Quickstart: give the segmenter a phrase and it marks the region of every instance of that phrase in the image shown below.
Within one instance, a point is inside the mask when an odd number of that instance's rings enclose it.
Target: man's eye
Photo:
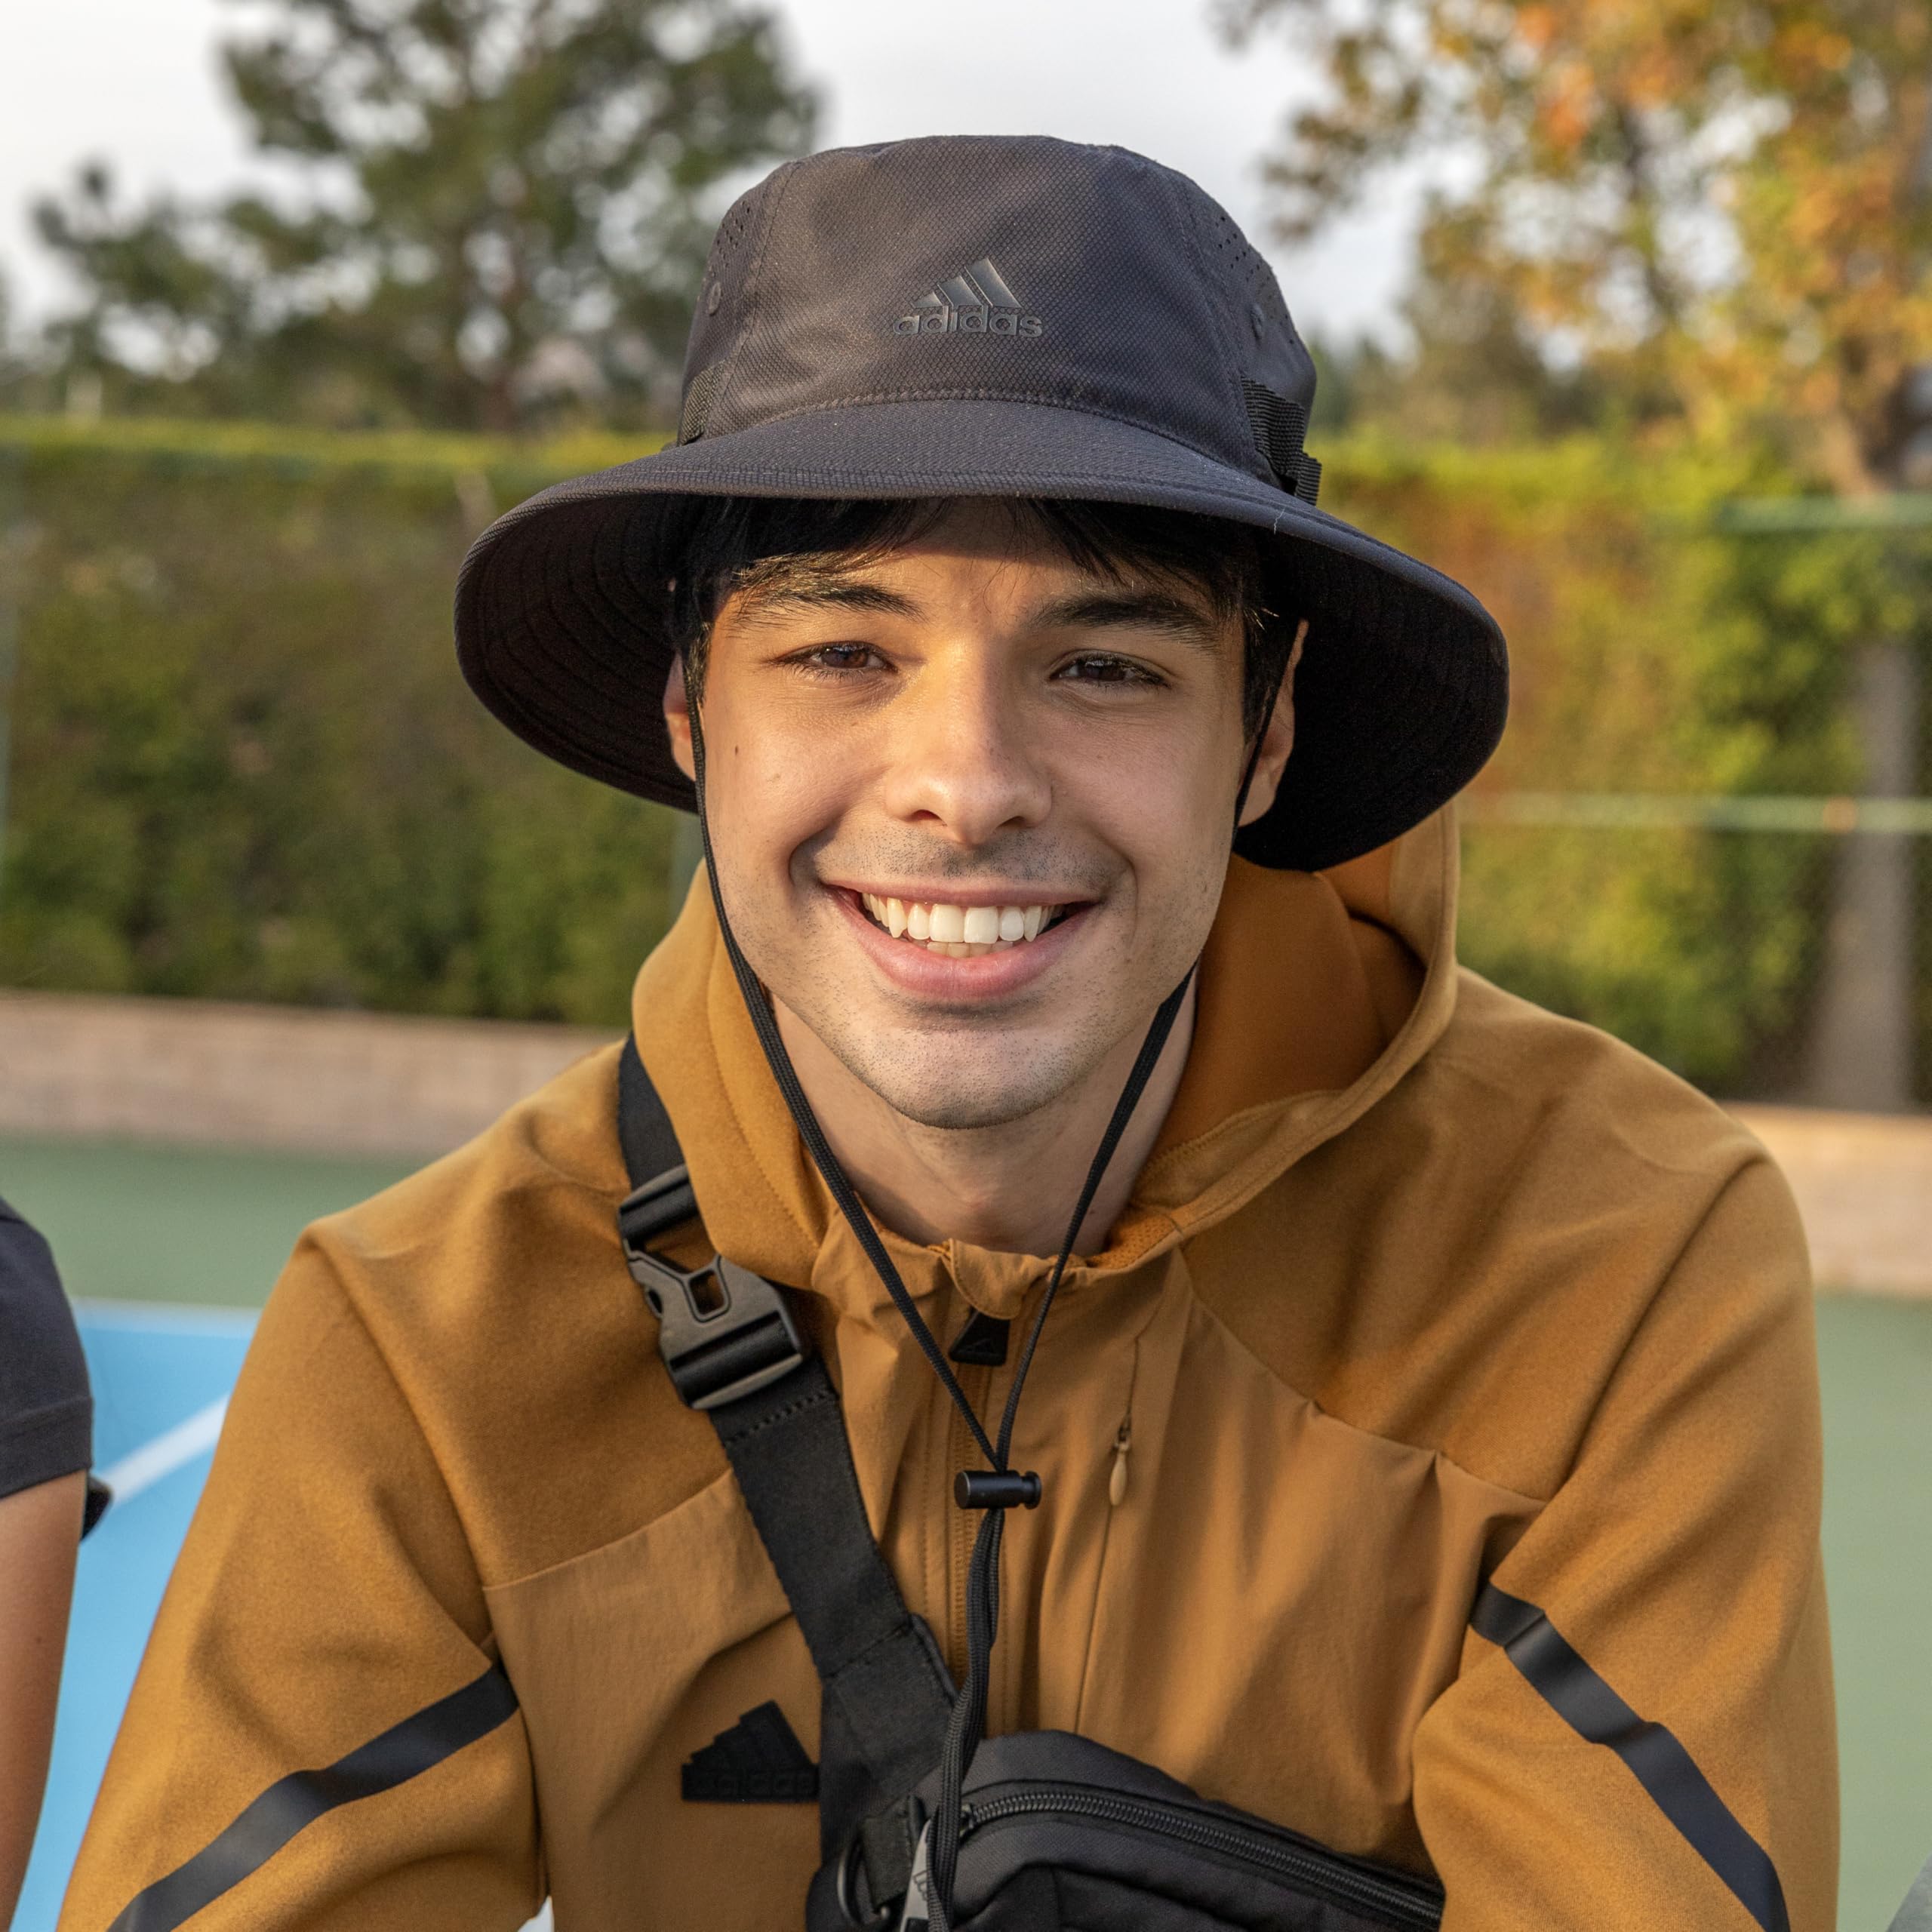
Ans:
[[[835,673],[866,670],[884,662],[872,646],[856,643],[825,645],[801,654],[792,660],[809,669]]]
[[[1129,660],[1106,654],[1088,654],[1075,659],[1060,667],[1055,677],[1069,681],[1117,684],[1154,684],[1159,681],[1143,667]]]

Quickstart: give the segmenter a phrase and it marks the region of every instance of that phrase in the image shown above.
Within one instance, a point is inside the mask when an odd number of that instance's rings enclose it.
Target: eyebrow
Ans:
[[[1180,641],[1212,651],[1222,642],[1222,626],[1198,606],[1181,597],[1154,589],[1124,589],[1077,592],[1048,602],[1034,613],[1032,621],[1041,627],[1098,630],[1130,628],[1161,632]]]
[[[917,617],[921,608],[914,600],[880,586],[821,571],[800,571],[747,589],[743,594],[742,619],[752,623],[778,616],[788,611],[843,610],[903,617]]]
[[[1155,589],[1125,587],[1078,591],[1049,601],[1029,614],[1029,628],[1095,631],[1132,629],[1160,632],[1199,649],[1215,651],[1222,643],[1222,627],[1214,617],[1185,598]],[[780,618],[788,611],[841,610],[918,620],[924,612],[915,599],[872,583],[825,569],[806,568],[779,574],[770,581],[748,587],[743,593],[741,619],[752,623]]]

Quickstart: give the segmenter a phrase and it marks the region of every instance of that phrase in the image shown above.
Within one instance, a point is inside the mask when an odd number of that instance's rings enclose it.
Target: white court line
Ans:
[[[115,1505],[122,1505],[214,1447],[220,1431],[229,1399],[226,1395],[97,1473],[99,1478],[112,1491]]]

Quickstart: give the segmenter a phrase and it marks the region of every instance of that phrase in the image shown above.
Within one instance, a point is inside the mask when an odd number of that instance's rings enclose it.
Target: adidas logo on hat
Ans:
[[[1038,337],[1044,325],[1038,315],[1022,314],[1020,303],[990,260],[983,258],[928,292],[894,323],[894,332],[900,334],[980,334],[1014,337]]]

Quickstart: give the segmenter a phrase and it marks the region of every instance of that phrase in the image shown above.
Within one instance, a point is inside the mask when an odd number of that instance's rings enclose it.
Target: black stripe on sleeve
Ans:
[[[1685,1749],[1668,1728],[1641,1718],[1552,1626],[1541,1609],[1487,1584],[1478,1597],[1471,1624],[1478,1634],[1503,1648],[1523,1677],[1580,1736],[1615,1751],[1665,1816],[1744,1906],[1764,1932],[1788,1932],[1789,1920],[1774,1862],[1724,1804]]]
[[[171,1932],[262,1866],[309,1824],[331,1809],[395,1788],[495,1730],[518,1709],[515,1693],[500,1668],[493,1667],[465,1687],[417,1713],[322,1770],[294,1772],[269,1786],[201,1852],[138,1894],[114,1921],[109,1932]]]

